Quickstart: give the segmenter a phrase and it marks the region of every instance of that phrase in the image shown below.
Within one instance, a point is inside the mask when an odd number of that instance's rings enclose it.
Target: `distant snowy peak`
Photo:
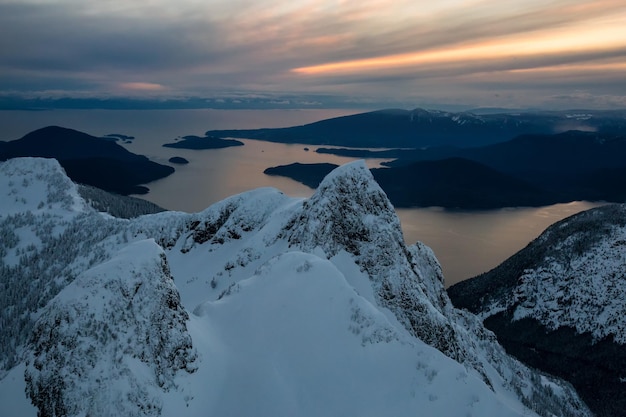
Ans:
[[[456,307],[467,309],[480,316],[507,349],[530,366],[561,377],[571,382],[596,415],[611,417],[624,415],[626,400],[624,396],[624,378],[626,367],[626,204],[614,204],[587,210],[552,225],[525,248],[489,272],[454,285],[447,290]]]
[[[411,122],[422,122],[427,121],[431,123],[437,121],[448,121],[459,125],[474,124],[481,125],[487,122],[481,117],[469,112],[464,112],[456,113],[437,110],[428,110],[426,109],[418,108],[411,111],[409,115]]]
[[[67,176],[57,160],[53,159],[33,158],[28,157],[11,159],[0,163],[0,218],[7,215],[29,211],[33,213],[44,212],[49,214],[54,213],[82,212],[88,209],[87,205],[79,195],[77,187]]]
[[[569,114],[570,113],[564,115],[567,119],[584,120],[588,120],[592,118],[593,116],[593,114],[589,113],[573,113]]]

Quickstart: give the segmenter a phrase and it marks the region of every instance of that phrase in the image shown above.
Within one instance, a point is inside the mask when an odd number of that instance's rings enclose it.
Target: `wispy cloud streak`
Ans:
[[[434,1],[398,0],[393,2],[378,0],[303,0],[286,2],[281,0],[195,0],[130,2],[126,0],[58,0],[54,4],[41,0],[0,0],[0,90],[36,90],[114,92],[129,94],[207,94],[217,91],[297,92],[375,96],[379,95],[421,99],[425,91],[435,99],[453,96],[452,88],[467,100],[484,101],[488,95],[479,90],[496,78],[503,98],[507,92],[534,86],[560,72],[563,82],[543,94],[563,97],[576,91],[606,96],[605,83],[613,82],[612,94],[626,95],[626,80],[619,74],[626,59],[626,5],[623,0],[523,0],[448,0]]]

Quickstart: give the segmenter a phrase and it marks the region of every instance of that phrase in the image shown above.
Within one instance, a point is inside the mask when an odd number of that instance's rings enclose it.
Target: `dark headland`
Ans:
[[[45,157],[57,159],[68,175],[74,182],[94,186],[107,191],[123,195],[134,194],[144,194],[148,192],[148,188],[141,185],[168,176],[174,172],[174,168],[151,161],[147,157],[130,152],[114,141],[104,139],[71,129],[55,126],[50,126],[32,132],[19,139],[6,142],[0,142],[0,161],[18,157]]]

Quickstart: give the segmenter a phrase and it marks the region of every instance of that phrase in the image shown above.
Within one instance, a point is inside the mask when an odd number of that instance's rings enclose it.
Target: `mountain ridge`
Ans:
[[[380,158],[398,158],[393,161],[381,163],[387,168],[376,168],[372,170],[376,179],[386,191],[394,204],[403,207],[426,206],[437,206],[449,208],[484,209],[517,206],[537,206],[582,200],[618,202],[626,202],[626,135],[576,131],[568,131],[551,135],[522,135],[508,141],[479,147],[467,148],[442,147],[423,149],[395,149],[379,151],[350,149],[317,149],[322,152],[351,157]],[[297,164],[267,168],[265,174],[286,176],[313,188],[330,169],[330,165],[316,164],[307,165]]]
[[[623,376],[626,372],[626,321],[623,314],[626,294],[626,278],[624,274],[626,234],[626,204],[615,204],[596,208],[575,215],[554,224],[526,247],[493,270],[450,287],[448,293],[455,305],[480,315],[487,327],[494,331],[507,350],[530,365],[570,380],[596,413],[603,416],[624,415]],[[586,366],[571,367],[572,361],[579,361]]]
[[[353,148],[413,148],[449,146],[468,147],[481,146],[506,141],[522,134],[549,134],[570,130],[592,130],[604,133],[626,133],[626,118],[623,113],[595,111],[580,117],[564,112],[504,113],[479,115],[467,112],[450,112],[435,110],[418,109],[413,110],[387,109],[328,119],[304,125],[282,128],[212,130],[205,132],[209,136],[255,139],[273,142],[341,146]]]
[[[241,415],[332,415],[394,412],[398,415],[426,414],[493,413],[505,416],[532,414],[590,415],[569,385],[528,369],[507,355],[475,317],[453,308],[445,292],[441,270],[431,250],[421,244],[406,247],[393,208],[362,162],[346,165],[329,174],[310,200],[289,198],[274,188],[264,188],[233,196],[197,213],[163,212],[130,219],[119,219],[98,213],[86,204],[58,210],[63,222],[52,221],[47,210],[37,210],[42,191],[49,186],[32,159],[4,162],[0,170],[7,183],[22,184],[23,175],[13,168],[19,164],[35,182],[17,189],[14,214],[0,216],[0,233],[14,238],[1,240],[2,281],[12,289],[4,293],[2,319],[10,323],[12,347],[3,345],[3,363],[6,367],[7,350],[13,349],[14,359],[0,379],[0,397],[6,398],[25,369],[20,357],[30,357],[24,383],[31,400],[43,410],[52,398],[72,415],[97,411],[99,415],[119,415],[118,402],[104,400],[120,397],[125,415],[172,415],[183,410],[191,416],[232,411]],[[123,297],[135,298],[129,318],[141,329],[159,317],[144,309],[140,294],[154,275],[139,264],[127,270],[128,276],[113,272],[124,265],[115,259],[146,259],[168,284],[174,297],[154,298],[164,308],[179,312],[175,294],[180,295],[180,306],[188,315],[173,334],[188,334],[197,357],[172,375],[173,387],[164,390],[158,364],[170,357],[166,350],[144,355],[127,349],[124,323],[109,323],[113,337],[101,339],[93,318],[106,311],[116,314],[116,303],[89,303],[78,315],[71,314],[66,322],[79,327],[60,327],[58,343],[40,343],[60,316],[64,320],[70,286],[82,282],[95,300],[106,293],[109,280],[120,275]],[[118,354],[97,355],[96,369],[114,369],[101,375],[99,398],[77,397],[64,365],[84,366],[78,357],[61,355],[63,344]],[[2,407],[20,408],[25,416],[35,414],[27,399],[14,398]],[[12,299],[24,278],[44,289]],[[155,333],[138,331],[142,342],[137,347],[154,345]],[[56,238],[46,239],[46,223],[56,226]],[[54,160],[40,162],[57,173],[63,171]],[[47,375],[59,375],[59,384],[42,384]],[[87,393],[96,381],[83,372]],[[81,200],[75,188],[68,187],[64,195]],[[83,279],[102,275],[105,279]]]

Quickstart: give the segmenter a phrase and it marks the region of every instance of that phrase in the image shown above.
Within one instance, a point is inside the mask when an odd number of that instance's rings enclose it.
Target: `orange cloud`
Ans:
[[[460,46],[442,48],[417,52],[382,56],[363,59],[341,61],[296,68],[292,72],[301,75],[331,75],[357,73],[425,65],[487,61],[507,59],[513,61],[519,58],[538,56],[536,57],[564,54],[572,55],[583,53],[608,51],[626,48],[626,28],[623,23],[626,19],[626,15],[599,19],[570,27],[539,31],[521,36],[516,35]]]
[[[430,47],[416,45],[417,51],[375,56],[368,58],[329,62],[294,68],[290,72],[303,76],[327,76],[345,75],[384,71],[390,71],[431,66],[496,61],[509,61],[511,68],[515,69],[515,62],[521,58],[548,57],[556,55],[567,55],[575,59],[576,54],[587,55],[593,53],[598,54],[604,51],[626,50],[626,6],[620,6],[621,2],[610,0],[591,4],[564,4],[560,12],[574,20],[560,19],[556,9],[543,10],[545,14],[540,18],[546,23],[546,27],[535,27],[519,28],[508,34],[500,28],[508,21],[503,17],[504,23],[493,20],[495,25],[493,36],[488,36],[490,29],[487,28],[474,39],[456,39],[451,37],[441,45]],[[541,66],[541,59],[535,59],[537,65]],[[511,21],[511,26],[516,26],[517,22]],[[607,13],[607,8],[612,9],[613,13]],[[538,11],[532,11],[532,16]]]
[[[162,85],[157,83],[141,82],[126,82],[119,85],[121,89],[127,90],[142,91],[161,91],[166,90],[166,87]]]

